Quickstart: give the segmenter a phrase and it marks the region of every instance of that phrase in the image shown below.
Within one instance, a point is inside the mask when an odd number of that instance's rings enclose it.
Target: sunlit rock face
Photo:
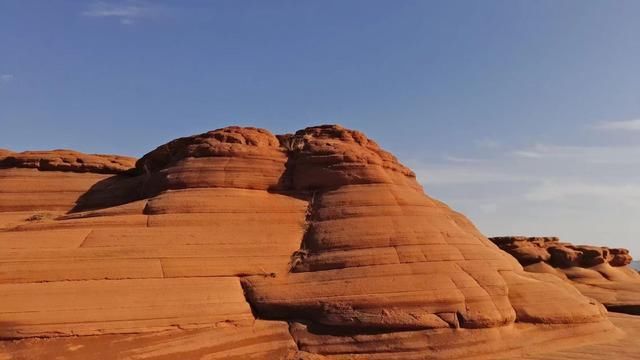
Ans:
[[[640,274],[630,266],[633,260],[627,249],[611,248],[595,246],[578,245],[562,242],[556,237],[495,237],[490,239],[503,250],[514,256],[524,267],[526,271],[537,273],[545,273],[552,274],[572,284],[585,295],[595,299],[602,303],[611,310],[625,312],[633,314],[640,314]]]
[[[35,169],[43,171],[56,171],[80,173],[90,173],[117,174],[125,172],[131,169],[134,165],[135,159],[130,157],[115,155],[86,154],[71,150],[33,151],[28,151],[16,153],[5,149],[0,149],[0,169],[15,168],[20,168]]]
[[[257,190],[273,190],[283,188],[281,182],[287,160],[286,153],[275,136],[266,130],[253,128],[228,127],[194,136],[177,139],[161,146],[142,157],[136,164],[136,169],[142,173],[149,174],[152,178],[147,186],[152,191],[159,191],[195,188],[231,188]]]
[[[17,153],[8,150],[0,149],[0,211],[4,212],[37,210],[44,211],[67,211],[77,204],[79,198],[89,190],[94,184],[111,177],[115,174],[121,174],[133,169],[136,160],[125,156],[85,154],[70,150],[36,151],[28,151]],[[111,194],[110,199],[117,195]]]
[[[259,359],[300,358],[399,359],[453,358],[530,348],[542,343],[568,347],[591,336],[598,337],[614,331],[601,304],[581,295],[573,286],[553,275],[525,272],[520,264],[481,234],[467,218],[425,194],[412,171],[362,133],[335,125],[323,125],[277,136],[264,129],[231,127],[170,141],[112,175],[88,171],[0,168],[0,186],[25,181],[20,190],[27,202],[0,189],[0,296],[2,300],[0,338],[48,338],[33,344],[27,339],[1,343],[8,354],[62,354],[67,358],[108,358],[117,353],[127,358],[164,358]],[[51,194],[73,193],[54,204],[37,200],[42,189]],[[68,181],[51,180],[51,174],[68,177]]]

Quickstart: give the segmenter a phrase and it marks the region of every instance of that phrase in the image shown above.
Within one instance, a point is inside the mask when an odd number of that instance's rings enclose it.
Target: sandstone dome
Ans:
[[[335,125],[324,125],[276,136],[261,128],[229,127],[167,142],[136,161],[79,155],[59,166],[23,166],[11,159],[0,170],[0,273],[0,337],[3,351],[18,358],[64,354],[64,358],[148,358],[265,359],[291,358],[370,359],[431,359],[519,352],[522,348],[572,346],[588,339],[617,334],[601,304],[581,294],[567,282],[551,274],[525,272],[520,264],[479,232],[467,218],[425,194],[412,171],[362,133]],[[41,153],[42,158],[56,157],[55,153]]]

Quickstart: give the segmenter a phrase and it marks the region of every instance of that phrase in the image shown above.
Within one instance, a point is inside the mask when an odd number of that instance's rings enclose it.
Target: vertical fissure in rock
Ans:
[[[243,295],[245,299],[245,300],[249,306],[253,316],[256,320],[261,318],[260,314],[259,313],[250,299],[252,298],[249,294],[251,290],[249,285],[245,280],[245,278],[246,277],[242,276],[238,278],[243,291]]]
[[[460,312],[458,310],[455,314],[457,319],[459,328],[464,328],[466,327],[465,324],[466,321],[463,314]]]
[[[290,265],[290,272],[296,272],[296,270],[305,260],[309,254],[310,251],[309,246],[309,238],[313,233],[313,224],[319,193],[318,191],[312,191],[309,197],[308,205],[305,214],[304,225],[304,229],[299,249],[294,252],[291,256]]]

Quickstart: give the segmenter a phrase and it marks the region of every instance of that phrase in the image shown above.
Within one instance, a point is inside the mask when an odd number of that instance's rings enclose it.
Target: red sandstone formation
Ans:
[[[628,250],[594,246],[574,245],[562,242],[557,237],[495,237],[490,239],[501,248],[515,257],[524,267],[526,271],[537,273],[548,273],[570,282],[585,295],[601,302],[611,310],[626,312],[633,314],[640,314],[640,274],[629,266],[632,260]]]
[[[70,150],[34,151],[28,151],[17,153],[4,149],[0,149],[0,169],[13,168],[26,168],[35,169],[43,171],[54,171],[87,173],[115,174],[122,173],[132,168],[136,159],[129,157],[114,155],[86,154]]]
[[[568,347],[618,334],[601,304],[580,294],[574,287],[553,275],[525,272],[520,264],[477,231],[468,219],[423,192],[413,173],[362,133],[337,126],[317,126],[277,137],[263,129],[230,127],[168,142],[138,160],[134,169],[108,177],[95,167],[82,167],[76,159],[54,169],[13,167],[0,170],[0,338],[0,353],[8,358],[127,359],[193,358],[212,359],[404,359],[455,358],[513,353],[536,348]],[[62,171],[83,168],[83,173]]]
[[[112,178],[114,174],[122,174],[134,168],[135,159],[121,156],[85,154],[69,150],[37,151],[29,151],[18,153],[0,149],[0,212],[31,211],[67,211],[72,208],[91,187],[100,182]],[[111,193],[107,197],[112,200],[115,194]]]

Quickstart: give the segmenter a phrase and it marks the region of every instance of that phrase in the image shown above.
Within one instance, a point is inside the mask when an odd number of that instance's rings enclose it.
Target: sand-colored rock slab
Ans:
[[[92,229],[62,229],[60,230],[28,231],[19,232],[7,231],[0,231],[0,248],[4,251],[19,249],[23,250],[32,249],[32,250],[74,248],[80,247],[90,234]]]
[[[122,279],[134,279],[157,278],[163,277],[163,265],[159,259],[126,259],[103,257],[105,258],[80,259],[72,257],[64,258],[56,258],[55,256],[47,259],[40,259],[29,261],[19,258],[22,261],[3,260],[0,264],[0,283],[22,283],[79,280]]]
[[[54,219],[54,221],[27,221],[13,228],[9,229],[17,233],[21,231],[42,231],[68,229],[85,229],[108,228],[115,228],[117,227],[126,228],[147,227],[149,222],[149,216],[142,214],[134,214],[130,215],[121,215],[94,217],[65,219]]]
[[[360,355],[332,355],[324,356],[298,350],[289,333],[288,324],[282,322],[257,320],[253,326],[224,327],[189,330],[174,330],[143,334],[72,337],[63,337],[44,339],[35,338],[0,342],[0,360],[15,360],[46,359],[60,357],[71,360],[101,360],[105,358],[124,359],[251,359],[270,360],[274,359],[299,360],[346,359],[371,358]],[[439,357],[428,357],[432,359],[442,358],[505,360],[509,359],[568,360],[599,360],[605,357],[616,359],[636,359],[640,353],[640,344],[636,341],[640,334],[640,317],[613,313],[609,317],[617,329],[611,329],[598,339],[574,333],[574,328],[557,329],[547,328],[543,337],[536,335],[540,331],[532,327],[528,329],[521,328],[521,338],[509,338],[509,331],[502,331],[502,347],[491,354],[474,354],[461,344],[460,339],[471,339],[456,334],[451,342],[444,334],[433,335],[428,341],[434,344],[434,336],[447,340],[439,343],[447,348]],[[380,354],[377,359],[426,359],[421,354],[414,352],[391,352],[387,354]],[[569,331],[575,340],[570,348],[561,340]],[[540,346],[520,346],[527,341],[533,343],[544,341]],[[403,337],[421,338],[419,333],[406,333]],[[378,339],[393,344],[394,338]],[[297,332],[301,325],[294,325],[292,332]],[[360,337],[361,342],[366,346],[366,338]],[[526,338],[533,333],[537,336],[531,339]],[[424,337],[414,346],[419,347],[420,342],[425,341]],[[460,354],[453,358],[452,353]]]
[[[613,359],[640,359],[640,324],[640,317],[636,316],[614,313],[610,313],[609,317],[615,326],[616,326],[623,332],[622,336],[601,339],[593,344],[586,343],[568,349],[553,351],[545,346],[545,349],[537,349],[531,348],[518,355],[518,358],[536,360],[590,360]],[[514,359],[515,357],[511,356],[502,358],[500,360]]]
[[[640,274],[634,269],[629,266],[632,260],[628,250],[594,246],[579,246],[562,242],[557,237],[497,237],[491,239],[502,249],[511,254],[523,265],[526,271],[536,273],[551,274],[570,283],[578,289],[581,293],[602,303],[611,310],[640,315]]]
[[[0,297],[2,304],[0,311],[0,338],[14,338],[71,335],[94,335],[114,333],[129,333],[165,330],[178,326],[213,326],[217,323],[249,324],[253,322],[251,311],[244,298],[239,280],[234,277],[217,277],[213,278],[114,280],[80,281],[65,281],[42,283],[0,284]]]
[[[302,324],[293,324],[291,328],[293,335],[301,350],[313,353],[322,353],[327,359],[352,360],[358,359],[387,360],[401,359],[406,360],[443,359],[494,359],[504,356],[510,359],[521,359],[523,348],[538,349],[542,346],[548,351],[587,344],[615,340],[623,336],[622,332],[610,323],[603,332],[603,324],[584,324],[536,326],[529,324],[519,324],[482,330],[476,329],[441,329],[430,331],[408,331],[385,334],[349,334],[350,336],[337,336],[330,329],[322,328],[312,329]],[[593,335],[594,331],[600,333],[599,337]],[[567,338],[571,338],[573,342],[566,342]]]
[[[61,211],[47,211],[43,212],[35,211],[28,211],[14,211],[0,212],[0,230],[6,230],[13,229],[21,225],[36,221],[38,222],[55,219],[65,213]]]
[[[89,336],[46,339],[29,339],[0,343],[0,360],[21,360],[62,358],[70,360],[141,359],[153,360],[172,359],[242,360],[246,359],[273,360],[283,359],[290,353],[298,349],[288,331],[288,324],[282,322],[258,321],[253,324],[245,326],[228,326],[191,330],[175,330],[146,334]]]
[[[68,211],[75,206],[79,198],[95,184],[109,177],[109,175],[86,173],[81,173],[54,171],[40,171],[36,169],[17,168],[5,169],[0,168],[0,212],[31,211]]]

